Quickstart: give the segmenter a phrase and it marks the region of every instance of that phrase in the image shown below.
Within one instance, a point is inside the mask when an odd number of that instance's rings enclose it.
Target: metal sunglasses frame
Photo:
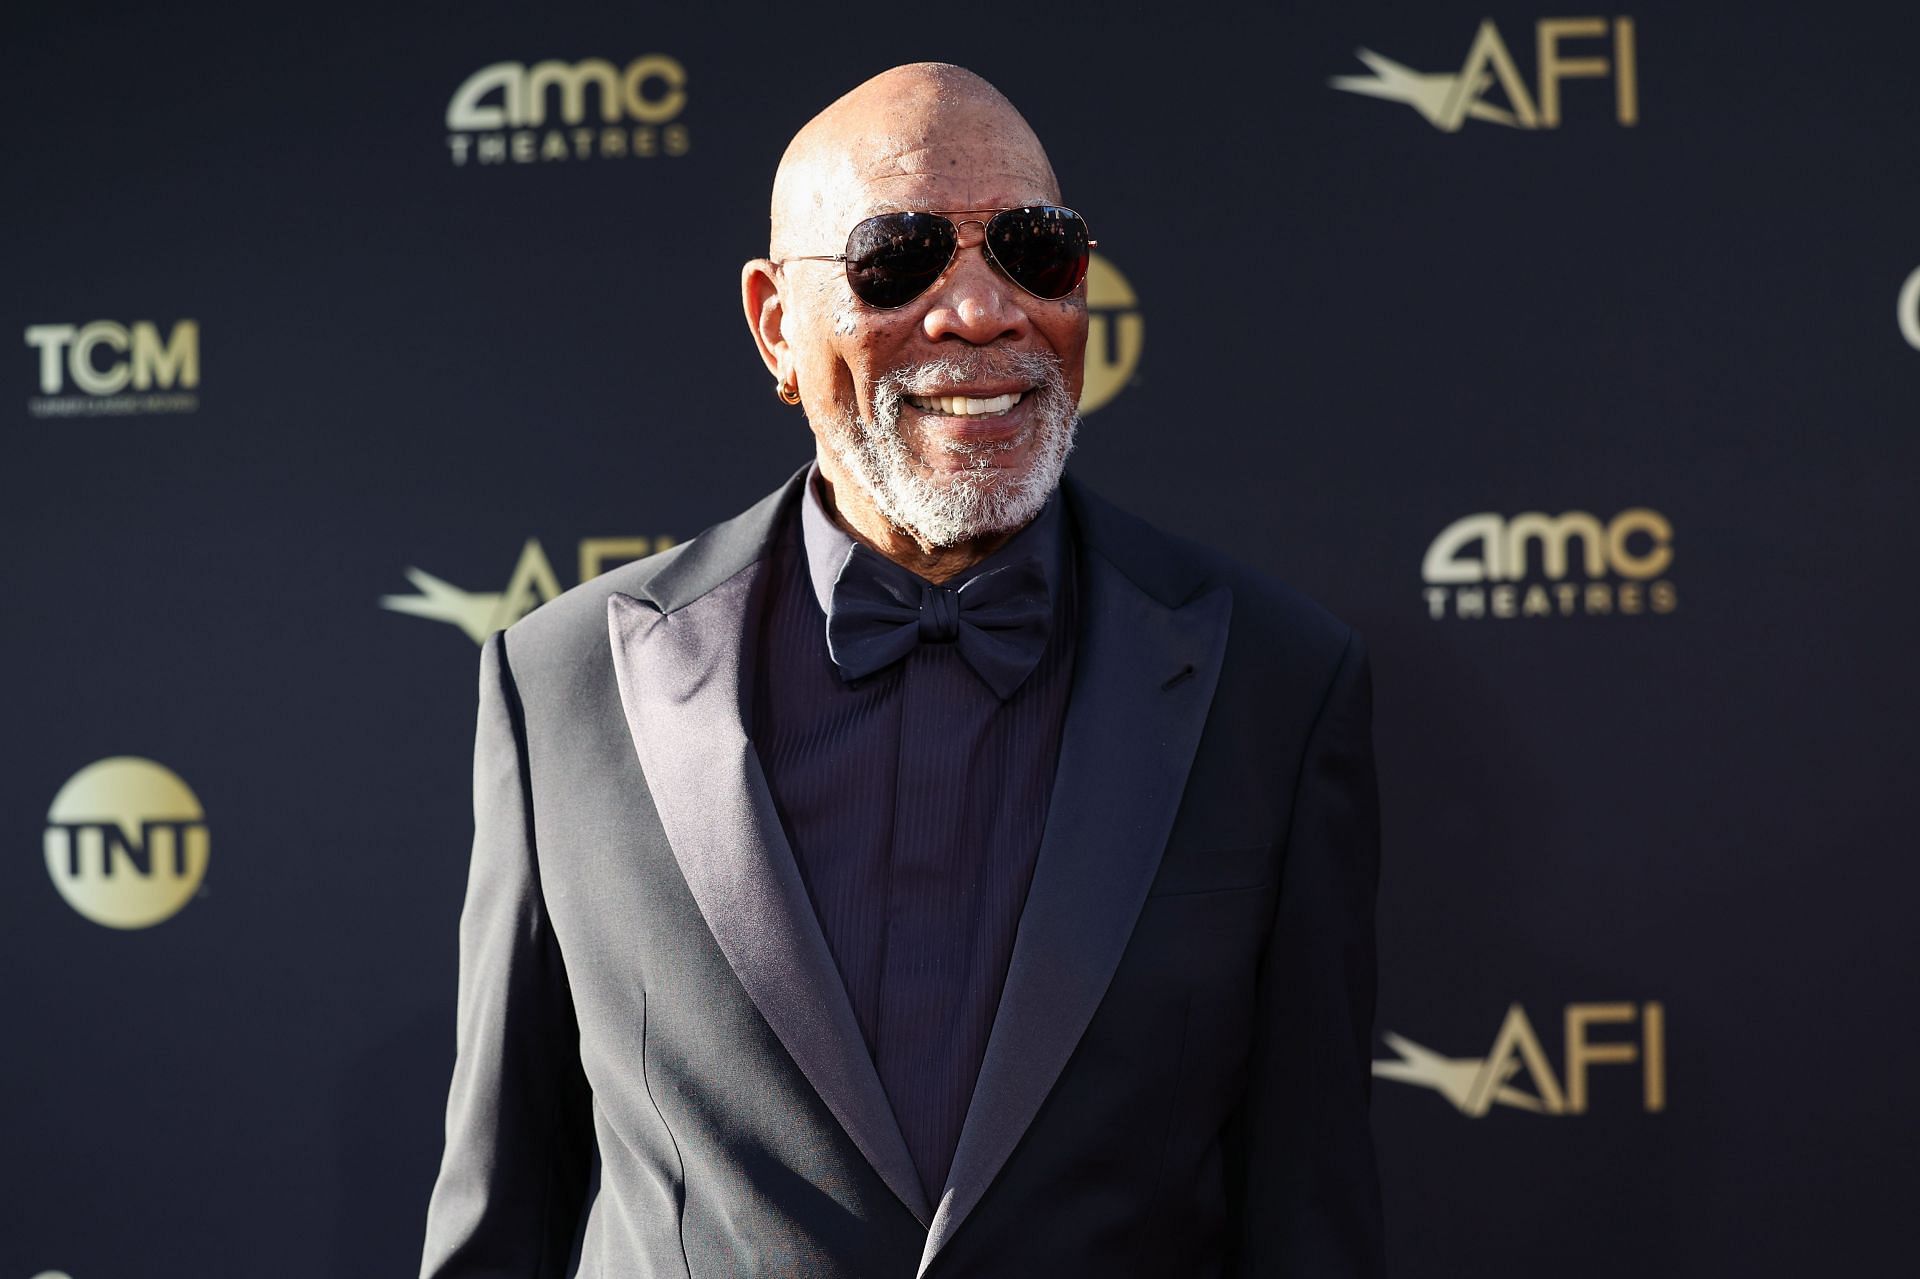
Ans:
[[[940,272],[927,286],[906,300],[893,306],[880,306],[859,297],[861,303],[876,310],[894,310],[909,305],[934,286],[952,265],[958,254],[961,229],[970,224],[982,227],[982,238],[979,247],[986,260],[1009,281],[1031,296],[1048,301],[1061,301],[1073,291],[1050,299],[1028,288],[1012,275],[994,254],[987,233],[989,223],[1001,214],[1028,209],[1052,209],[1072,214],[1084,226],[1088,225],[1084,215],[1064,205],[1038,204],[990,209],[934,210],[894,210],[861,219],[849,232],[848,241],[849,247],[860,226],[876,219],[906,213],[942,218],[955,228],[954,246]],[[828,255],[797,255],[772,261],[773,266],[781,268],[790,262],[807,261],[848,262],[851,255],[844,253]],[[1089,235],[1087,246],[1089,252],[1098,245],[1098,241]],[[986,219],[966,215],[985,214]]]

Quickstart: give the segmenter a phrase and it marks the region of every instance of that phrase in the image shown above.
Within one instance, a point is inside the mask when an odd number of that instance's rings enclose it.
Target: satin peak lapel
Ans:
[[[1051,807],[1000,1004],[943,1196],[936,1211],[918,1271],[923,1275],[997,1175],[1051,1090],[1106,992],[1157,872],[1216,687],[1228,632],[1232,595],[1223,585],[1173,608],[1140,589],[1094,546],[1085,549],[1087,602]]]
[[[608,614],[619,692],[642,769],[677,862],[720,949],[764,1019],[868,1162],[923,1225],[930,1220],[929,1206],[791,853],[744,721],[749,685],[748,614],[761,564],[756,561],[678,609],[666,612],[623,594],[610,596]]]

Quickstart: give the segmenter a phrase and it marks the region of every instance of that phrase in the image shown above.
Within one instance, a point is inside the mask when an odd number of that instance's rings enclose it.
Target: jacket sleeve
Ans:
[[[540,1279],[565,1273],[587,1191],[592,1151],[590,1095],[579,1064],[578,1035],[564,964],[545,907],[536,852],[523,713],[507,659],[504,634],[496,634],[483,646],[473,788],[475,830],[467,891],[460,923],[456,1058],[446,1116],[446,1145],[428,1213],[422,1279]]]
[[[1352,632],[1311,729],[1295,789],[1276,912],[1259,976],[1257,1025],[1238,1135],[1244,1196],[1240,1208],[1239,1271],[1242,1276],[1313,1276],[1317,1279],[1379,1279],[1384,1273],[1382,1212],[1369,1121],[1371,1042],[1375,995],[1374,913],[1379,863],[1378,802],[1371,734],[1371,679],[1363,642]]]

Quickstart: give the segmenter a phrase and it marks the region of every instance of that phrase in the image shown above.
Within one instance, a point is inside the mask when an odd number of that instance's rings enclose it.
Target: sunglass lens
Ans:
[[[1044,299],[1060,299],[1070,294],[1085,275],[1089,255],[1089,237],[1085,221],[1074,211],[1054,206],[1034,206],[1003,211],[990,220],[986,233],[988,247],[1009,277],[1026,290]]]
[[[884,309],[902,306],[934,284],[952,259],[957,239],[956,227],[945,218],[921,213],[901,212],[878,215],[860,222],[853,229],[846,246],[846,273],[852,291],[867,304]]]

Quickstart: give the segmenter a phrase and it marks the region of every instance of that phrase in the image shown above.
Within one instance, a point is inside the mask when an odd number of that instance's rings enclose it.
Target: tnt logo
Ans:
[[[1504,38],[1491,18],[1482,22],[1458,73],[1421,73],[1363,47],[1355,56],[1374,73],[1370,76],[1339,76],[1328,81],[1337,90],[1405,103],[1441,132],[1457,132],[1467,118],[1519,129],[1557,129],[1562,123],[1562,84],[1573,79],[1612,79],[1616,121],[1624,127],[1638,123],[1637,56],[1633,18],[1621,16],[1609,21],[1600,17],[1545,18],[1535,23],[1536,94],[1523,78]],[[1587,43],[1570,54],[1567,43],[1605,41],[1610,34],[1611,60],[1603,54],[1609,45]],[[1484,96],[1497,83],[1506,105],[1498,105]]]
[[[182,779],[158,763],[137,757],[113,757],[92,763],[73,776],[56,795],[48,815],[44,848],[48,871],[58,892],[77,912],[96,923],[119,929],[147,928],[171,917],[196,893],[204,877],[209,857],[209,833],[201,803]]]
[[[1462,1114],[1479,1119],[1497,1105],[1548,1115],[1580,1115],[1590,1109],[1590,1068],[1603,1065],[1639,1066],[1641,1103],[1647,1113],[1664,1111],[1666,1104],[1665,1008],[1658,1002],[1569,1003],[1564,1010],[1564,1080],[1555,1070],[1521,1004],[1511,1005],[1486,1057],[1452,1060],[1392,1032],[1383,1036],[1398,1058],[1373,1061],[1374,1076],[1439,1091]]]
[[[1674,559],[1672,523],[1659,511],[1633,507],[1604,522],[1586,511],[1570,511],[1554,517],[1534,510],[1507,518],[1491,512],[1471,514],[1448,525],[1430,545],[1423,560],[1424,595],[1433,620],[1618,614],[1672,613],[1678,606],[1675,585],[1663,576]]]
[[[572,64],[551,59],[528,66],[519,62],[496,62],[470,75],[455,92],[447,108],[448,145],[454,166],[464,166],[471,155],[481,165],[686,154],[690,148],[686,125],[678,120],[687,102],[687,74],[678,60],[663,54],[647,54],[620,68],[605,59],[589,58]],[[556,104],[558,118],[550,118],[548,109]]]
[[[164,339],[157,324],[139,320],[127,326],[107,319],[81,324],[36,324],[25,329],[25,344],[36,353],[39,397],[28,402],[34,416],[88,415],[190,411],[199,405],[194,390],[200,385],[200,330],[196,320],[184,319],[174,323]],[[80,395],[64,394],[69,379]]]
[[[1089,320],[1084,383],[1078,407],[1082,414],[1089,413],[1111,401],[1130,381],[1139,362],[1144,338],[1144,324],[1132,286],[1108,260],[1096,253],[1091,255],[1086,278]]]

